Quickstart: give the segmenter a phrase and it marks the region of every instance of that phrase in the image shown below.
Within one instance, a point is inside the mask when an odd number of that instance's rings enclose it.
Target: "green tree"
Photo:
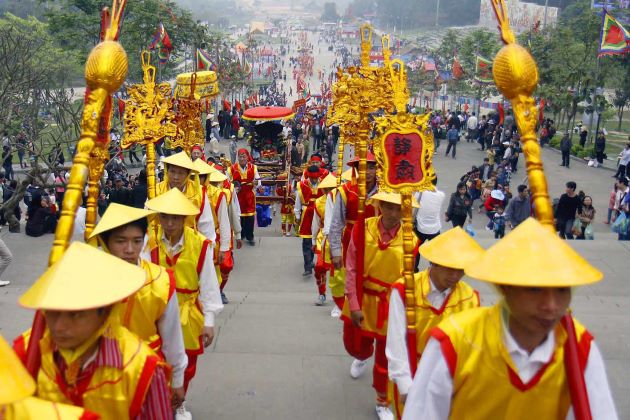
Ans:
[[[127,2],[120,41],[128,54],[129,62],[128,81],[133,83],[142,81],[140,50],[148,48],[160,22],[163,23],[173,45],[171,59],[161,70],[164,78],[173,76],[176,72],[176,67],[183,57],[194,53],[194,47],[203,41],[205,29],[193,19],[190,11],[183,9],[170,0],[137,0]],[[102,0],[46,0],[50,7],[46,14],[51,33],[62,47],[71,51],[77,51],[81,57],[86,57],[92,47],[98,43],[100,31],[100,15],[103,4]]]

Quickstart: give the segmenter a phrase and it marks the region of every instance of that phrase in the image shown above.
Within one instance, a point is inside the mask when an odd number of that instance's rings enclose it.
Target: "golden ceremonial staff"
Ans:
[[[121,144],[122,148],[128,148],[136,144],[145,145],[146,155],[147,189],[149,199],[154,198],[156,193],[155,160],[155,143],[166,137],[174,137],[177,133],[177,127],[174,123],[175,117],[173,106],[171,86],[168,82],[155,84],[156,68],[150,64],[151,54],[147,51],[142,51],[141,56],[144,83],[131,86],[127,90],[130,98],[127,102],[124,119],[125,123],[124,135]]]
[[[94,190],[98,194],[97,183],[101,176],[104,162],[103,153],[107,153],[109,142],[109,121],[111,109],[111,95],[118,90],[125,80],[128,68],[127,56],[123,48],[117,41],[126,0],[113,0],[111,13],[106,9],[102,12],[101,30],[101,42],[92,49],[86,62],[85,75],[87,87],[86,96],[82,117],[81,132],[70,172],[70,176],[48,262],[49,267],[61,258],[70,242],[74,226],[74,220],[87,181],[90,180],[88,203],[88,214],[95,210]],[[40,359],[39,342],[45,329],[45,320],[39,310],[35,315],[26,356],[26,367],[36,379],[39,368]],[[101,158],[100,162],[92,161]]]
[[[378,164],[379,190],[387,192],[395,192],[401,194],[401,205],[404,255],[403,264],[403,275],[405,282],[405,300],[407,323],[407,342],[411,372],[414,373],[417,365],[416,350],[416,310],[414,266],[416,240],[413,232],[412,207],[413,193],[433,188],[432,181],[435,177],[432,161],[434,149],[433,135],[429,125],[430,113],[420,116],[413,115],[406,112],[409,95],[406,83],[406,75],[404,63],[397,59],[390,62],[390,67],[396,113],[377,118],[375,130],[379,137],[374,141],[374,151]]]
[[[532,95],[538,83],[538,71],[536,62],[527,50],[517,43],[509,22],[505,0],[492,0],[492,6],[499,24],[499,28],[504,45],[495,57],[493,65],[493,75],[497,88],[511,103],[514,113],[514,117],[520,133],[522,146],[526,161],[526,165],[536,218],[555,233],[554,218],[542,162],[540,147],[536,138],[536,125],[537,113],[534,99]],[[588,395],[578,356],[578,346],[575,330],[570,315],[566,314],[561,321],[567,330],[567,341],[565,355],[565,368],[573,409],[577,420],[591,420],[591,415]]]

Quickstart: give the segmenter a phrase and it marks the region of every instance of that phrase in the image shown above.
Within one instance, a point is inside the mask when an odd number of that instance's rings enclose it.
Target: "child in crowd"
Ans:
[[[493,218],[493,225],[494,235],[495,239],[499,239],[504,237],[505,231],[505,221],[504,206],[498,206],[495,214]]]
[[[615,203],[618,186],[617,188],[617,182],[615,182],[611,191],[610,194],[608,207],[607,218],[604,222],[606,224],[610,224],[613,214],[615,206]]]

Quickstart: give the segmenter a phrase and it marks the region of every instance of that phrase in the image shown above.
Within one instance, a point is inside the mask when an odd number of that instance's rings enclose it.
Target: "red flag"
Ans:
[[[237,100],[235,102],[235,106],[238,111],[240,111],[242,107],[241,103]]]
[[[463,69],[457,57],[455,57],[453,63],[452,71],[453,77],[454,78],[459,80],[462,76],[463,78],[464,73]]]
[[[126,105],[125,101],[119,98],[118,101],[118,109],[119,119],[122,120],[124,115],[125,105]]]
[[[542,123],[544,119],[544,110],[546,103],[547,102],[543,99],[540,100],[539,109],[539,119],[538,117],[539,123]]]
[[[499,125],[503,124],[504,120],[504,108],[502,103],[500,103],[498,104],[499,118]]]
[[[230,101],[228,101],[224,99],[223,102],[223,106],[224,110],[229,111],[231,110],[231,106],[229,102]]]

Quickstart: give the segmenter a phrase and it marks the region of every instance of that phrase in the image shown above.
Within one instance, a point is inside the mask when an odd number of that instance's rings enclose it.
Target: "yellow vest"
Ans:
[[[204,325],[204,318],[198,297],[200,292],[199,285],[199,278],[210,243],[202,234],[188,227],[184,227],[184,245],[182,250],[177,256],[168,257],[162,238],[162,228],[158,227],[158,244],[151,252],[151,262],[173,270],[175,277],[177,295],[178,299],[184,344],[187,351],[192,352],[203,353],[203,347],[201,343],[201,336]]]
[[[570,398],[564,364],[564,346],[567,335],[565,330],[559,323],[555,329],[555,350],[550,362],[541,368],[538,372],[527,384],[523,384],[516,373],[517,369],[509,356],[504,344],[501,314],[501,302],[493,307],[475,308],[454,315],[444,320],[430,334],[440,341],[442,350],[453,379],[453,394],[450,419],[480,420],[484,419],[565,419],[570,406]],[[584,371],[592,339],[590,333],[574,319],[582,372]]]
[[[100,415],[102,419],[123,420],[137,417],[140,412],[156,369],[160,366],[167,369],[166,365],[160,359],[140,338],[123,327],[112,323],[107,329],[101,340],[108,339],[115,340],[122,356],[122,368],[107,366],[96,368],[85,390],[74,389],[67,386],[58,369],[53,359],[53,343],[48,330],[40,342],[41,356],[41,365],[37,379],[37,396],[43,399],[55,402],[80,406]]]
[[[204,203],[202,194],[200,186],[190,179],[187,179],[187,181],[185,189],[184,194],[196,207],[200,209],[199,215],[194,215],[186,217],[186,226],[195,229],[197,225],[197,221],[198,217],[203,211],[202,206]],[[167,181],[162,181],[156,185],[156,197],[170,190],[170,188]]]
[[[142,339],[154,350],[159,354],[162,346],[162,341],[157,329],[157,323],[164,313],[169,300],[175,290],[175,281],[165,268],[147,261],[141,259],[141,266],[147,274],[147,280],[144,286],[120,305],[121,324]]]
[[[28,397],[24,399],[8,405],[4,414],[4,420],[37,420],[41,419],[50,420],[85,420],[98,418],[96,414],[88,413],[82,408],[70,405],[57,403],[45,400],[35,397]]]
[[[383,244],[383,249],[379,248],[380,234],[378,226],[381,216],[365,219],[365,240],[363,293],[361,307],[364,318],[362,329],[364,335],[380,338],[385,338],[387,333],[387,322],[389,303],[389,295],[392,285],[402,276],[404,255],[402,225],[395,236],[388,244]],[[344,318],[349,318],[349,308],[347,300],[343,310]]]
[[[429,274],[428,269],[415,274],[415,296],[416,300],[415,313],[416,324],[415,325],[417,349],[417,357],[419,359],[429,338],[429,331],[443,320],[451,315],[472,308],[480,307],[479,293],[463,281],[459,281],[450,292],[440,309],[435,309],[428,300],[427,297],[431,289]],[[399,294],[404,304],[406,304],[405,297],[405,286],[404,279],[399,279],[393,287]]]

